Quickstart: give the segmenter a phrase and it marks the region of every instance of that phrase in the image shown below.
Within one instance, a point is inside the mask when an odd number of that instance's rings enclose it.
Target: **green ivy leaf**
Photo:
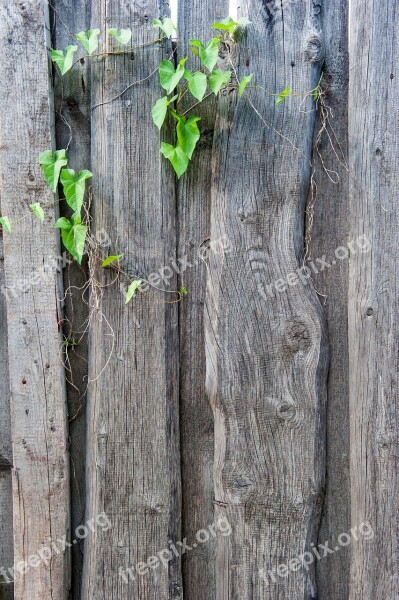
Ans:
[[[72,225],[69,220],[65,217],[62,217],[58,219],[55,224],[55,228],[57,228],[67,230],[69,231],[72,226]]]
[[[36,202],[29,205],[35,215],[39,218],[41,222],[44,222],[45,216],[44,210],[40,204],[41,203]]]
[[[171,98],[163,97],[158,100],[154,106],[151,111],[153,120],[160,130],[166,118],[167,111],[167,107],[175,101],[179,97],[176,95]]]
[[[213,70],[210,77],[209,83],[211,91],[216,95],[218,94],[222,86],[223,85],[229,83],[231,79],[232,72],[230,71]]]
[[[174,31],[176,31],[176,27],[173,22],[170,18],[164,18],[162,22],[160,19],[154,19],[153,24],[154,27],[158,27],[166,34],[167,38],[171,37]]]
[[[103,261],[101,266],[104,268],[117,261],[125,255],[122,254],[118,254],[120,255],[113,255],[108,257]]]
[[[73,65],[73,61],[74,55],[78,49],[78,46],[69,45],[64,51],[51,49],[51,57],[52,61],[56,63],[60,69],[61,75],[65,75],[69,71]]]
[[[142,280],[134,280],[128,287],[127,293],[126,295],[125,304],[128,304],[130,301],[134,296],[136,292],[136,291],[140,290],[140,287],[142,283]]]
[[[168,105],[168,99],[166,96],[159,99],[153,107],[151,112],[153,120],[158,129],[161,129],[166,117]]]
[[[217,29],[221,31],[225,31],[232,35],[233,35],[238,27],[245,27],[251,23],[247,17],[241,17],[236,21],[229,16],[225,19],[215,22],[212,26],[213,29]]]
[[[83,204],[85,191],[85,182],[87,179],[92,177],[92,173],[87,170],[80,171],[76,177],[74,169],[63,169],[60,178],[63,188],[66,200],[68,204],[75,212],[79,213]]]
[[[181,176],[187,169],[189,161],[189,157],[187,155],[180,146],[174,147],[172,145],[163,142],[160,149],[161,153],[170,161],[179,179]]]
[[[286,97],[290,95],[291,91],[291,87],[288,87],[282,91],[279,95],[277,99],[275,104],[278,105],[282,104],[285,100]]]
[[[213,29],[217,29],[221,31],[227,31],[231,34],[234,33],[235,28],[238,26],[238,22],[233,19],[231,18],[233,17],[228,16],[227,18],[220,21],[215,22],[212,26]]]
[[[242,96],[243,93],[248,84],[252,79],[253,78],[253,74],[251,74],[251,75],[243,77],[240,82],[239,84],[239,88],[238,90],[239,96]]]
[[[187,288],[183,286],[184,287],[181,287],[179,291],[180,291],[181,294],[187,296],[188,294],[188,292]]]
[[[8,217],[6,216],[2,216],[4,217],[0,217],[0,224],[3,229],[4,230],[9,233],[11,233],[11,225]]]
[[[178,145],[190,160],[197,143],[200,138],[200,132],[197,123],[201,118],[196,116],[192,116],[188,118],[181,116],[174,112],[173,116],[177,119],[178,123],[176,128],[178,143]]]
[[[44,176],[46,181],[54,193],[56,192],[61,168],[67,164],[68,160],[66,156],[66,150],[62,149],[55,152],[54,157],[51,150],[47,150],[40,154],[38,161],[43,167]]]
[[[83,31],[76,34],[77,40],[81,42],[85,49],[90,56],[98,47],[98,37],[100,33],[100,29],[89,29],[87,32]]]
[[[166,90],[167,94],[172,93],[183,76],[184,74],[184,64],[187,59],[187,57],[180,60],[179,64],[176,71],[173,64],[171,61],[167,60],[162,61],[159,66],[160,82],[161,86]]]
[[[205,74],[200,71],[193,73],[185,69],[184,74],[185,79],[188,81],[188,86],[191,93],[194,97],[200,101],[202,101],[206,91],[207,85],[207,78]]]
[[[130,29],[122,29],[112,28],[108,30],[108,34],[115,37],[115,38],[120,44],[125,45],[129,44],[130,41],[132,36],[132,33]]]
[[[198,40],[190,40],[189,44],[192,48],[195,54],[199,54],[202,64],[210,71],[212,71],[218,59],[218,54],[220,38],[214,38],[208,42],[207,46],[205,46]]]

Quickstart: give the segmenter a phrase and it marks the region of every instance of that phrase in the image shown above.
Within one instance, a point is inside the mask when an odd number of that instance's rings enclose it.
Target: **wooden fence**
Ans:
[[[56,600],[397,600],[399,596],[398,558],[398,288],[399,214],[396,187],[398,140],[397,4],[391,0],[328,0],[245,0],[239,9],[252,23],[232,56],[238,76],[255,73],[256,86],[279,92],[288,86],[299,94],[315,88],[323,73],[321,97],[292,97],[276,107],[276,98],[257,88],[241,98],[233,88],[197,106],[202,136],[187,173],[179,180],[159,152],[160,134],[151,119],[151,108],[161,94],[157,70],[160,61],[173,55],[179,60],[190,53],[189,39],[210,39],[212,22],[229,14],[228,0],[179,0],[178,41],[151,44],[157,35],[151,21],[168,13],[168,2],[111,0],[8,0],[0,5],[0,209],[11,221],[12,233],[3,233],[0,249],[0,370],[0,600]],[[93,171],[88,197],[92,234],[99,244],[81,266],[63,259],[54,219],[68,213],[45,184],[37,156],[48,148],[68,148],[69,166]],[[97,27],[104,33],[111,26],[132,28],[134,52],[82,60],[63,78],[49,62],[49,50],[75,43],[74,33]],[[123,253],[126,272],[144,279],[168,267],[172,275],[156,287],[190,292],[178,303],[159,290],[137,296],[128,306],[112,271],[98,268],[98,248],[102,243],[110,254]],[[48,207],[44,225],[28,209],[34,201]],[[173,123],[166,122],[161,138],[173,140]],[[219,64],[229,69],[228,58],[221,51]],[[103,35],[99,51],[110,50]]]

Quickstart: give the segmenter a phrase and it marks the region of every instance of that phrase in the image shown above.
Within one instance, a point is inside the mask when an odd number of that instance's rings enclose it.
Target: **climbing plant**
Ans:
[[[190,113],[210,95],[218,96],[223,88],[235,88],[240,97],[250,89],[265,89],[253,84],[254,73],[250,73],[239,79],[232,63],[230,69],[224,70],[216,68],[221,46],[229,48],[240,41],[245,30],[251,23],[245,16],[236,20],[228,17],[212,24],[213,37],[207,42],[192,38],[189,43],[193,55],[199,58],[200,67],[196,70],[190,69],[188,55],[176,63],[172,58],[160,62],[158,69],[160,88],[164,93],[151,109],[151,116],[155,126],[161,131],[169,112],[176,125],[175,145],[161,141],[160,152],[171,164],[178,178],[182,177],[189,165],[201,135],[200,116]],[[38,158],[46,181],[53,193],[57,193],[58,183],[62,185],[65,200],[72,212],[70,218],[62,217],[56,221],[55,227],[60,230],[63,245],[80,265],[85,251],[88,225],[82,213],[86,190],[86,181],[92,177],[92,173],[84,168],[76,174],[74,170],[67,167],[68,159],[66,149],[60,149],[53,152],[47,149]],[[101,57],[112,54],[124,54],[132,51],[126,47],[131,43],[132,33],[130,29],[109,28],[107,33],[117,47],[107,52],[98,53],[100,29],[77,32],[75,36],[87,54],[77,59],[78,45],[70,45],[63,49],[51,49],[51,59],[63,77],[84,58]],[[157,44],[171,38],[176,31],[176,27],[170,18],[153,20],[153,25],[161,34],[152,43]],[[126,295],[126,304],[132,299],[142,284],[142,280],[135,279],[129,283]],[[106,257],[102,262],[102,268],[117,267],[120,271],[119,262],[123,254]],[[36,202],[29,207],[40,221],[45,222],[45,212],[40,203]],[[291,87],[286,87],[282,92],[270,95],[276,96],[276,106],[281,104],[291,95]],[[7,216],[1,216],[0,225],[6,232],[11,233],[11,224]],[[306,94],[318,99],[322,79],[315,88]],[[187,290],[183,287],[179,296],[187,294]],[[180,109],[184,98],[185,110]]]

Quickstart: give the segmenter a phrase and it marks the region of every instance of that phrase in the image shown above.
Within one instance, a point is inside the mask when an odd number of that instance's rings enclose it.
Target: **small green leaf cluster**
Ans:
[[[222,88],[231,85],[232,71],[215,68],[218,60],[220,44],[226,42],[223,34],[213,38],[205,44],[197,39],[192,39],[189,43],[193,54],[199,58],[201,65],[198,71],[191,71],[186,67],[187,57],[182,58],[176,66],[171,60],[165,60],[160,63],[159,70],[160,85],[165,90],[167,95],[160,98],[152,109],[152,117],[156,126],[161,130],[169,110],[171,115],[176,121],[176,146],[165,142],[161,143],[160,151],[166,159],[170,161],[178,178],[184,174],[192,157],[200,136],[198,124],[200,117],[195,115],[186,117],[191,108],[180,114],[178,108],[181,101],[188,93],[197,101],[191,109],[213,93],[216,97]],[[226,20],[214,23],[213,28],[232,35],[238,27],[242,27],[250,23],[246,17],[235,22],[229,16]],[[242,78],[238,85],[239,96],[241,96],[254,74]]]
[[[50,150],[44,151],[39,157],[38,161],[42,166],[45,179],[54,194],[57,189],[58,182],[61,181],[66,201],[73,212],[71,219],[64,217],[59,218],[55,224],[55,227],[61,230],[61,237],[64,245],[76,261],[80,264],[84,253],[87,230],[86,224],[82,222],[82,209],[84,200],[86,180],[92,177],[92,173],[87,170],[82,170],[76,175],[73,169],[64,168],[67,164],[68,160],[66,154],[66,149],[58,150],[54,153]],[[39,202],[29,206],[41,221],[44,221],[44,212]]]
[[[62,77],[71,69],[74,64],[74,57],[78,49],[78,45],[69,45],[63,50],[51,49],[51,59],[58,66]],[[89,29],[91,30],[79,32],[80,33],[75,34],[76,39],[81,43],[89,56],[92,56],[94,52],[98,49],[100,30],[98,29]],[[132,37],[132,33],[130,29],[109,28],[108,31],[108,35],[114,37],[118,44],[118,48],[128,45],[130,42]]]

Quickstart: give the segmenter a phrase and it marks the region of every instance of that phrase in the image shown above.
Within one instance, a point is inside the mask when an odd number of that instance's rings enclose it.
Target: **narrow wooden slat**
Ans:
[[[3,242],[1,234],[0,243],[0,336],[2,341],[0,348],[0,473],[0,566],[4,568],[6,573],[0,571],[0,600],[9,600],[13,598],[12,574],[6,572],[13,566],[13,549],[12,480],[11,476],[12,458],[9,387],[8,368],[8,357],[6,307]]]
[[[397,271],[399,240],[399,207],[397,193],[399,140],[398,133],[399,108],[398,103],[399,74],[396,66],[399,56],[398,21],[399,17],[397,3],[383,0],[377,4],[355,0],[350,3],[349,36],[350,76],[349,101],[350,209],[351,237],[364,236],[365,250],[369,242],[369,252],[350,253],[349,330],[350,380],[352,527],[357,527],[367,519],[374,532],[374,540],[362,534],[352,546],[352,573],[349,600],[393,600],[399,597],[398,558],[398,458],[399,454],[398,431],[398,343],[399,279]]]
[[[195,114],[201,117],[200,126],[202,136],[186,174],[178,183],[178,256],[183,262],[186,257],[190,266],[180,274],[180,284],[188,288],[188,296],[179,304],[180,340],[180,388],[183,521],[183,536],[193,541],[197,532],[213,523],[214,513],[213,457],[214,453],[214,431],[212,410],[205,391],[204,305],[206,283],[206,263],[200,259],[201,250],[206,249],[210,233],[211,165],[213,137],[216,112],[216,100],[210,97],[202,105],[195,108]],[[189,55],[188,68],[200,67],[189,46],[189,40],[195,38],[207,42],[215,33],[211,28],[212,23],[228,15],[228,2],[224,0],[213,2],[187,0],[179,2],[178,40],[177,53],[178,60]],[[183,557],[184,592],[187,598],[208,598],[212,600],[215,596],[215,561],[214,538]],[[181,112],[187,109],[197,101],[192,98],[184,102]]]
[[[88,278],[86,261],[80,268],[74,261],[64,267],[65,306],[64,311],[65,321],[63,331],[65,341],[67,370],[67,401],[69,422],[70,481],[71,495],[71,528],[73,533],[84,521],[85,508],[86,394],[88,369],[87,338],[86,334],[88,313],[87,296],[84,292],[85,283]],[[57,148],[68,148],[68,165],[77,172],[82,169],[90,169],[90,64],[87,58],[84,64],[78,64],[64,78],[57,73],[54,82],[56,133]],[[87,53],[77,41],[73,34],[90,29],[90,2],[83,0],[76,1],[52,0],[52,35],[53,47],[63,49],[72,43],[79,46],[77,57]],[[80,595],[84,545],[84,539],[75,538],[79,542],[73,545],[71,552],[71,570],[72,598],[78,600]],[[70,216],[70,210],[65,203],[60,203],[60,215]]]
[[[308,201],[309,219],[312,211],[310,206],[315,196],[314,224],[312,229],[308,220],[307,231],[310,235],[311,257],[318,273],[310,266],[315,287],[321,295],[320,300],[326,312],[330,352],[330,360],[328,382],[326,451],[326,487],[321,525],[319,533],[319,543],[329,542],[332,547],[340,547],[339,551],[317,562],[318,586],[321,594],[330,600],[341,600],[348,597],[351,546],[339,546],[338,535],[350,531],[349,416],[349,393],[347,307],[349,268],[349,258],[344,256],[350,236],[348,214],[347,127],[347,101],[349,73],[347,39],[348,17],[348,2],[344,0],[335,0],[323,4],[322,14],[322,30],[326,50],[325,55],[323,87],[326,91],[325,102],[326,107],[319,105],[316,123],[313,156],[315,186]],[[320,260],[324,256],[329,266],[323,266]],[[337,259],[335,252],[341,247],[340,253],[341,259]],[[327,115],[328,123],[324,122]]]
[[[82,599],[157,600],[161,598],[180,599],[182,594],[179,558],[175,558],[166,569],[160,565],[141,576],[134,566],[168,547],[168,540],[180,540],[180,493],[178,407],[178,326],[176,304],[165,303],[175,298],[153,290],[146,295],[138,294],[127,307],[118,283],[104,289],[94,288],[91,300],[93,308],[89,350],[87,511],[89,520],[104,511],[113,525],[107,532],[100,528],[86,540]],[[93,225],[95,229],[105,229],[111,240],[110,253],[124,252],[123,268],[133,277],[139,275],[145,278],[167,265],[175,255],[175,203],[174,178],[170,167],[159,153],[160,135],[151,118],[151,108],[162,94],[156,69],[162,59],[170,55],[171,49],[155,43],[123,57],[113,56],[92,63],[92,105],[103,104],[92,110]],[[138,46],[156,39],[159,32],[152,27],[152,20],[160,16],[157,2],[146,3],[103,0],[92,4],[92,25],[104,31],[109,27],[130,27],[133,33],[132,46]],[[102,284],[109,283],[115,278],[113,272],[95,269],[95,275]],[[102,37],[101,50],[115,48],[111,39]],[[143,83],[132,87],[119,97],[109,102],[131,83],[143,79]],[[118,571],[132,567],[132,576],[125,574],[126,583]],[[178,284],[171,280],[171,290]]]
[[[314,291],[306,281],[287,279],[303,262],[304,211],[311,171],[309,163],[315,118],[311,97],[304,101],[292,99],[279,106],[275,106],[275,98],[260,90],[238,99],[236,94],[226,94],[221,101],[214,148],[211,218],[211,240],[227,235],[232,249],[223,255],[210,255],[206,308],[206,348],[207,388],[215,414],[215,493],[218,516],[227,518],[233,530],[231,536],[219,536],[216,551],[217,600],[249,600],[255,598],[273,600],[316,598],[314,565],[290,571],[283,578],[275,572],[278,567],[310,550],[317,534],[324,475],[324,405],[327,355],[322,311]],[[304,3],[285,3],[283,12],[276,4],[274,14],[258,0],[243,3],[241,10],[252,22],[237,58],[239,77],[255,72],[255,83],[272,92],[281,91],[289,84],[295,92],[305,92],[317,85],[323,56],[319,15]],[[266,573],[274,570],[273,578]]]
[[[15,596],[16,600],[62,599],[67,597],[69,570],[68,550],[46,552],[47,558],[25,568],[20,563],[37,554],[39,550],[67,534],[69,529],[69,470],[67,449],[64,370],[60,354],[59,309],[57,276],[53,261],[59,253],[58,234],[54,228],[53,195],[45,182],[37,161],[39,153],[51,147],[51,136],[49,100],[48,60],[45,39],[45,17],[41,3],[12,1],[0,6],[0,64],[1,80],[10,83],[2,89],[0,100],[0,189],[2,214],[9,216],[13,229],[12,234],[4,237],[4,266],[7,291],[7,316],[13,462],[13,492],[15,563]],[[50,205],[44,226],[29,210],[28,205],[34,202]]]

